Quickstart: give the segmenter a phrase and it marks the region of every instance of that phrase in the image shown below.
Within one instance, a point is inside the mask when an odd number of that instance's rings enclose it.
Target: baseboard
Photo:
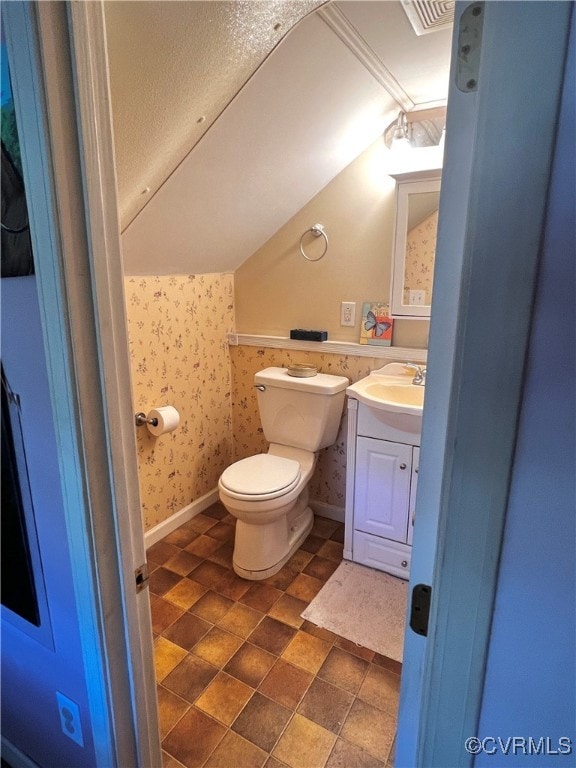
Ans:
[[[9,764],[10,768],[39,768],[37,763],[36,763],[8,740],[5,736],[1,736],[1,752],[2,760]]]
[[[168,518],[155,526],[145,533],[144,537],[146,550],[147,549],[170,533],[209,507],[218,500],[218,490],[214,489],[172,515]]]
[[[343,508],[332,505],[323,502],[311,500],[310,505],[315,515],[319,516],[343,523],[345,522],[345,509]]]

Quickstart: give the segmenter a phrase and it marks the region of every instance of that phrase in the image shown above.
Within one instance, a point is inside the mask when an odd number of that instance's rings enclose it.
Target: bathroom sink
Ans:
[[[394,407],[392,408],[407,406],[411,408],[415,408],[421,411],[423,407],[424,395],[424,387],[419,385],[414,385],[410,383],[390,383],[382,381],[372,382],[368,381],[364,387],[364,397],[377,407]]]
[[[399,363],[391,363],[365,377],[347,388],[348,395],[375,409],[412,416],[421,417],[423,408],[425,389],[423,385],[413,383],[414,371]]]

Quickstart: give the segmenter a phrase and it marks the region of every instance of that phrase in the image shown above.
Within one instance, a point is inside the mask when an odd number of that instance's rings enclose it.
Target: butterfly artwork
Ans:
[[[392,338],[393,319],[389,317],[389,309],[388,305],[382,302],[368,302],[363,304],[363,310],[361,330],[360,343],[386,346],[390,346]]]

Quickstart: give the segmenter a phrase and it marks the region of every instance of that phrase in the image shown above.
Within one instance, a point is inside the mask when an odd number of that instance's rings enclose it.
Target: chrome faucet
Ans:
[[[418,365],[409,362],[405,362],[404,366],[416,372],[412,381],[412,384],[421,386],[425,386],[426,373],[426,369]]]

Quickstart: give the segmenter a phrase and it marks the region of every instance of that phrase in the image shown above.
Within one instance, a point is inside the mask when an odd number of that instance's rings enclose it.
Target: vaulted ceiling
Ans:
[[[407,112],[446,104],[451,30],[442,13],[417,15],[423,0],[415,0],[411,19],[401,3],[387,0],[357,0],[323,3],[312,0],[183,1],[159,0],[114,0],[105,4],[121,224],[128,270],[133,273],[159,272],[147,261],[146,250],[160,247],[170,232],[171,250],[164,271],[223,271],[234,269],[383,132],[401,108]],[[444,12],[451,3],[431,3],[430,7]],[[202,267],[207,258],[211,268]]]

